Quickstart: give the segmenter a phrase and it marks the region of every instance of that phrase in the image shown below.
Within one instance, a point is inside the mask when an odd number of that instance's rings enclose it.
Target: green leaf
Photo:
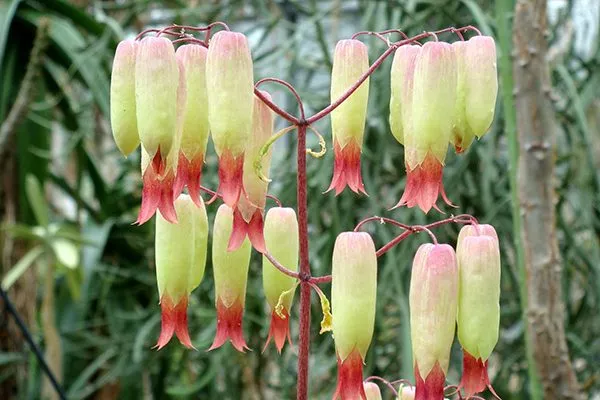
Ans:
[[[5,47],[7,41],[12,20],[19,4],[20,0],[9,1],[0,3],[0,69],[1,69],[3,61]],[[0,76],[2,76],[1,72]]]
[[[26,178],[26,192],[29,203],[34,213],[35,219],[40,226],[46,227],[49,223],[49,212],[43,192],[42,188],[38,180],[32,174],[28,174]]]
[[[53,240],[51,245],[54,253],[57,259],[61,264],[70,269],[74,269],[78,267],[80,258],[79,255],[79,250],[77,246],[72,242],[66,239],[59,238],[54,240]]]
[[[25,254],[6,274],[2,281],[1,285],[3,290],[8,290],[23,274],[34,263],[38,257],[44,253],[44,248],[41,246],[36,246]]]

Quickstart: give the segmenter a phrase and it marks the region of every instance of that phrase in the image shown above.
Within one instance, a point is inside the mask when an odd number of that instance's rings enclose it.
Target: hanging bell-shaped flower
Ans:
[[[452,44],[457,60],[457,96],[454,127],[452,137],[452,141],[458,154],[468,148],[476,135],[480,139],[488,130],[493,120],[498,88],[496,58],[496,49],[494,39],[487,36],[476,36],[467,41],[459,41]]]
[[[268,183],[259,178],[253,165],[259,154],[261,149],[273,134],[273,112],[261,99],[255,96],[254,100],[253,121],[251,133],[246,146],[243,169],[243,184],[245,193],[240,198],[238,206],[234,212],[234,223],[233,230],[229,245],[229,250],[236,250],[247,236],[256,250],[264,254],[265,249],[265,240],[263,234],[263,213],[266,201]],[[269,171],[272,151],[270,149],[262,158],[263,171]],[[264,96],[270,100],[270,96],[267,92],[261,91]]]
[[[454,114],[456,97],[457,73],[455,54],[450,44],[439,42],[427,42],[422,47],[416,59],[414,70],[413,95],[408,128],[405,121],[403,133],[407,179],[405,190],[399,202],[395,207],[406,205],[410,207],[418,206],[426,213],[433,207],[439,210],[436,204],[440,192],[446,204],[451,204],[445,195],[442,179],[443,167],[454,121]]]
[[[411,116],[413,85],[415,62],[421,48],[419,45],[405,45],[400,47],[395,51],[390,74],[390,86],[391,90],[389,122],[392,133],[399,143],[404,144],[404,133],[405,125],[408,129],[411,126],[409,120]]]
[[[267,258],[263,255],[263,286],[266,298],[271,310],[271,319],[268,337],[265,345],[265,349],[272,338],[278,351],[280,354],[286,340],[291,344],[289,318],[294,295],[295,279],[286,275],[274,267]],[[276,207],[269,209],[266,215],[264,232],[266,246],[272,256],[288,269],[294,271],[298,270],[299,235],[298,224],[295,211],[291,208]]]
[[[361,156],[367,109],[369,89],[369,78],[367,78],[346,100],[331,112],[332,132],[334,147],[334,168],[333,177],[328,191],[335,189],[336,195],[340,194],[347,185],[356,193],[365,193],[361,172]],[[335,101],[354,85],[357,81],[369,68],[368,49],[363,43],[354,39],[349,40],[342,40],[337,43],[334,54],[331,81],[331,102]]]
[[[366,397],[366,400],[382,400],[382,397],[380,389],[378,385],[373,382],[364,382],[363,385]]]
[[[184,106],[184,117],[182,127],[180,148],[178,160],[178,166],[174,191],[175,195],[179,194],[186,185],[191,197],[198,206],[201,202],[200,195],[200,183],[209,133],[208,114],[208,99],[206,85],[206,65],[207,49],[201,45],[188,44],[177,48],[176,57],[185,70],[186,100]]]
[[[375,246],[370,235],[363,232],[345,232],[338,235],[334,246],[332,262],[332,286],[331,290],[332,304],[332,317],[333,333],[338,363],[338,378],[336,390],[333,399],[364,399],[366,396],[363,385],[363,365],[373,334],[376,304],[377,284],[377,260]]]
[[[151,218],[158,209],[166,220],[172,223],[177,223],[177,216],[173,201],[179,193],[174,193],[175,178],[177,173],[182,129],[185,113],[186,94],[185,71],[182,61],[176,60],[179,80],[176,89],[176,116],[173,134],[169,151],[164,159],[160,157],[158,150],[153,157],[142,140],[141,163],[141,169],[143,184],[142,201],[136,224],[142,224]],[[140,114],[138,109],[138,126],[140,119]]]
[[[232,208],[223,203],[218,209],[214,220],[212,252],[213,270],[215,285],[215,301],[217,313],[217,333],[209,350],[215,349],[223,345],[228,339],[238,351],[243,352],[248,348],[243,335],[242,323],[245,301],[247,280],[251,249],[250,242],[246,239],[236,251],[228,251],[227,247],[232,230],[233,218]]]
[[[175,202],[175,208],[180,218],[180,223],[172,224],[163,218],[159,212],[156,216],[156,230],[155,243],[156,271],[161,310],[161,332],[156,346],[159,350],[166,345],[174,334],[184,346],[189,348],[193,347],[188,333],[187,316],[188,295],[200,284],[203,277],[206,263],[208,228],[207,214],[203,202],[199,207],[195,206],[189,196],[182,194]]]
[[[133,40],[124,40],[119,43],[117,47],[113,63],[111,78],[110,109],[111,126],[114,139],[117,146],[120,151],[125,157],[136,149],[140,142],[137,125],[135,91],[135,65],[137,42]]]
[[[243,170],[245,149],[252,130],[253,96],[254,85],[253,78],[253,66],[251,56],[246,37],[240,33],[225,31],[220,31],[213,36],[209,44],[206,65],[206,82],[208,93],[209,123],[216,151],[219,158],[219,191],[223,197],[223,201],[233,209],[235,209],[243,189]]]
[[[419,247],[413,262],[409,298],[411,335],[416,385],[416,400],[442,399],[446,373],[448,369],[451,345],[454,339],[458,298],[458,270],[455,252],[451,246],[444,244],[424,244]]]
[[[459,270],[459,297],[457,318],[458,328],[458,338],[463,348],[463,374],[460,386],[464,388],[466,394],[470,396],[483,391],[488,387],[492,390],[489,380],[487,369],[487,361],[493,350],[498,340],[500,316],[500,278],[501,272],[499,242],[496,232],[491,225],[466,225],[461,229],[457,244],[457,254]]]

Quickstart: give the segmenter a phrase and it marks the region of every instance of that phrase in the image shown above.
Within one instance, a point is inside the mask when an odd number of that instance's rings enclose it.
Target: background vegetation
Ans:
[[[229,346],[206,354],[216,328],[210,260],[205,278],[190,300],[190,330],[197,353],[172,343],[159,353],[151,349],[158,335],[160,318],[153,263],[153,223],[132,227],[140,201],[139,156],[122,159],[112,141],[108,120],[110,69],[116,43],[150,26],[178,24],[202,25],[219,19],[250,36],[257,80],[268,75],[286,79],[297,87],[310,112],[328,105],[331,56],[335,42],[357,31],[400,28],[409,34],[451,26],[476,25],[485,33],[497,37],[512,21],[499,11],[511,10],[511,0],[303,1],[189,1],[3,0],[0,4],[0,120],[5,122],[0,134],[2,237],[2,277],[13,301],[46,352],[70,399],[151,398],[294,399],[296,355],[290,347],[279,357],[273,348],[260,352],[269,328],[267,310],[261,287],[259,257],[253,255],[244,324],[251,353],[239,354]],[[600,54],[598,50],[598,10],[593,1],[552,1],[549,35],[553,103],[558,124],[554,182],[558,198],[556,206],[566,332],[571,359],[580,384],[589,398],[600,394],[600,171]],[[514,245],[509,159],[511,115],[499,98],[496,118],[489,134],[461,156],[449,155],[443,179],[449,196],[463,211],[495,226],[501,239],[503,257],[501,339],[489,364],[495,390],[505,399],[530,398],[520,288],[523,284]],[[316,275],[327,274],[335,236],[366,216],[385,215],[410,223],[428,223],[443,217],[404,208],[387,212],[400,196],[405,183],[403,151],[389,132],[388,117],[390,59],[372,76],[363,173],[369,197],[358,197],[347,191],[338,197],[323,195],[332,175],[332,150],[321,160],[309,159],[309,203],[312,267]],[[412,378],[407,296],[412,255],[426,237],[415,234],[380,260],[376,331],[365,372],[391,379]],[[2,310],[0,321],[0,398],[39,398],[48,392],[39,366],[9,315]],[[316,333],[321,310],[314,300],[311,362],[311,398],[330,398],[335,386],[336,364],[331,336]],[[294,142],[280,142],[274,155],[271,191],[287,205],[295,206],[295,165]],[[390,226],[370,225],[377,246],[386,243],[396,232]],[[216,188],[216,157],[210,149],[203,183]],[[25,79],[36,34],[41,37],[38,67]],[[458,383],[461,353],[455,343],[448,381]],[[449,226],[436,230],[439,240],[454,244],[458,228]],[[294,111],[293,98],[271,86],[276,101]],[[384,50],[382,42],[367,38],[372,61]],[[316,127],[330,139],[328,118]],[[511,54],[510,40],[500,44],[499,54]],[[13,124],[8,112],[24,102]],[[297,315],[292,314],[292,337],[297,337]],[[31,87],[23,97],[17,97],[23,84]],[[503,86],[503,93],[511,94],[514,88]],[[211,221],[217,205],[208,208]]]

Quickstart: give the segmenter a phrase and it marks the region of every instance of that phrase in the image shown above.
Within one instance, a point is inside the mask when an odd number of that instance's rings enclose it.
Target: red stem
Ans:
[[[307,210],[307,187],[306,164],[306,132],[307,126],[301,123],[298,128],[297,163],[297,192],[299,227],[300,271],[301,282],[300,305],[300,321],[298,365],[297,394],[297,400],[308,400],[308,381],[309,361],[310,339],[310,315],[311,291],[308,281],[311,275],[309,259],[308,219]]]

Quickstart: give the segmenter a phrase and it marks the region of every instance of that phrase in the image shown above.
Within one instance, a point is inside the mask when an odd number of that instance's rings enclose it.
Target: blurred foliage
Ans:
[[[139,156],[122,159],[111,140],[108,118],[110,68],[116,42],[151,26],[177,24],[202,25],[219,19],[249,36],[255,62],[255,79],[270,76],[286,79],[298,89],[310,114],[328,105],[331,56],[335,42],[357,31],[400,28],[409,35],[450,26],[476,25],[486,34],[497,35],[493,0],[327,1],[183,1],[5,0],[0,5],[0,121],[6,117],[20,86],[38,22],[43,15],[50,19],[49,44],[35,101],[18,129],[13,149],[18,164],[18,224],[34,226],[39,208],[27,200],[27,175],[45,184],[49,225],[69,227],[70,239],[80,245],[81,278],[77,280],[77,296],[72,296],[73,284],[65,274],[56,274],[56,323],[62,339],[64,367],[63,383],[70,399],[97,398],[266,398],[293,399],[296,379],[296,352],[290,347],[279,357],[273,348],[260,352],[268,332],[268,314],[261,287],[259,258],[254,254],[251,268],[244,327],[252,353],[238,354],[230,345],[206,354],[216,328],[210,260],[205,280],[191,297],[189,320],[193,343],[200,351],[187,351],[174,342],[160,352],[150,349],[158,336],[160,317],[153,267],[153,223],[132,227],[140,200]],[[564,294],[568,343],[579,380],[589,395],[600,393],[600,249],[600,121],[598,37],[589,57],[577,53],[572,41],[574,1],[567,1],[551,27],[553,92],[559,124],[556,180],[559,239],[564,271]],[[491,132],[462,156],[449,155],[443,181],[450,199],[461,207],[445,211],[470,213],[497,228],[503,251],[501,339],[490,361],[490,373],[497,392],[505,399],[527,399],[527,373],[518,275],[513,245],[507,148],[501,100]],[[372,76],[363,169],[368,197],[358,197],[347,191],[340,196],[322,195],[332,177],[332,150],[322,159],[308,161],[311,264],[315,275],[328,274],[333,242],[338,232],[351,229],[361,218],[382,214],[408,223],[423,224],[443,217],[435,212],[429,215],[405,208],[387,211],[398,200],[405,183],[402,148],[388,132],[389,76],[390,59]],[[408,308],[408,292],[412,255],[426,236],[415,235],[380,259],[376,334],[366,361],[366,375],[412,379]],[[318,335],[320,308],[315,295],[312,309],[311,398],[329,398],[335,388],[336,372],[333,345],[330,334]],[[295,206],[295,147],[292,139],[278,142],[271,173],[271,190],[286,205]],[[39,398],[40,374],[24,346],[0,354],[0,365],[29,364],[29,373],[15,376],[17,368],[0,373],[0,382],[17,378],[19,398]],[[392,227],[374,224],[368,227],[379,247],[398,233]],[[216,155],[209,150],[203,184],[216,188]],[[458,383],[461,365],[460,349],[455,342],[448,381]],[[294,99],[278,88],[264,85],[287,110],[295,111]],[[449,225],[436,230],[439,240],[454,244],[459,228]],[[383,43],[367,37],[372,61],[384,50]],[[331,140],[328,118],[315,126]],[[297,338],[297,305],[292,314],[292,338]],[[316,149],[317,140],[309,136],[309,145]],[[208,207],[211,221],[217,206]]]

